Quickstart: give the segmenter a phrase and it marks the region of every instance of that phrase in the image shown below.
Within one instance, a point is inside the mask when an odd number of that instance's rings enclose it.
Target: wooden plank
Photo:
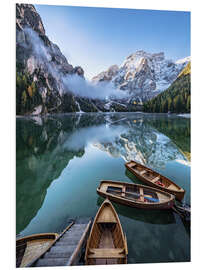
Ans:
[[[77,264],[77,257],[78,255],[81,251],[83,244],[87,238],[87,235],[89,231],[91,223],[91,219],[88,224],[87,224],[85,229],[83,233],[81,238],[80,239],[78,244],[75,250],[68,261],[69,262],[65,265],[75,265],[76,262]]]
[[[142,175],[148,171],[144,170],[138,173],[140,174],[141,175]]]
[[[23,258],[21,262],[20,267],[24,267],[31,261],[37,258],[42,254],[43,254],[44,250],[46,250],[52,245],[53,241],[53,239],[48,239],[50,240],[45,239],[47,240],[33,240],[28,242],[27,245]]]
[[[115,216],[111,208],[112,207],[106,206],[104,211],[100,212],[100,214],[97,221],[98,223],[101,222],[103,223],[114,222],[116,223],[117,221]]]
[[[121,248],[116,248],[116,249],[114,248],[102,249],[98,248],[100,249],[90,249],[89,252],[94,254],[89,254],[88,256],[89,260],[90,258],[99,259],[107,258],[111,259],[116,258],[125,258],[125,254],[123,254],[121,253],[125,250]]]
[[[144,201],[144,195],[143,188],[140,187],[140,199],[143,203]]]
[[[64,246],[73,245],[77,245],[77,243],[78,243],[80,238],[82,237],[80,236],[81,237],[66,239],[64,240],[62,239],[55,244],[55,246]]]
[[[100,239],[99,248],[114,248],[114,244],[111,231],[107,229],[105,230],[104,230],[102,234]]]
[[[122,192],[121,196],[125,197],[126,188],[125,184],[122,188]]]
[[[155,177],[155,178],[150,181],[154,183],[159,180],[160,180],[160,176],[159,176]]]
[[[74,249],[71,251],[67,252],[65,247],[65,249],[64,249],[63,247],[63,251],[59,253],[55,253],[51,251],[46,253],[43,258],[43,259],[46,258],[64,258],[68,259],[72,254],[74,250]],[[74,247],[75,249],[75,246]]]
[[[126,234],[125,233],[125,238],[124,245],[126,252],[127,255],[128,253],[127,240]]]
[[[44,251],[38,258],[36,258],[29,263],[26,267],[30,267],[34,265],[32,264],[35,264],[37,261],[38,260],[48,251],[49,251],[54,244],[64,235],[67,230],[69,230],[74,223],[75,222],[71,222],[71,224],[69,224],[59,236],[54,241],[51,246],[50,246],[45,250]]]
[[[69,252],[73,253],[73,250],[74,252],[76,246],[74,245],[70,245],[66,247],[64,251],[64,247],[60,246],[53,246],[48,253],[60,254],[64,252],[70,253]]]
[[[45,258],[47,259],[43,258],[45,259],[39,259],[37,263],[36,262],[36,267],[51,266],[64,266],[67,261],[67,258]]]

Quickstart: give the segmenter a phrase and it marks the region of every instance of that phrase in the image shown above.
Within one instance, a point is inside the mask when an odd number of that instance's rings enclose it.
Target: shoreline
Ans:
[[[79,115],[90,114],[120,114],[118,113],[127,114],[134,114],[151,115],[162,115],[170,117],[170,116],[174,116],[186,118],[191,118],[191,114],[189,113],[185,113],[181,114],[173,113],[170,114],[166,113],[157,113],[145,112],[141,111],[131,112],[122,111],[120,112],[67,112],[55,113],[51,114],[49,113],[45,114],[31,115],[16,115],[16,118],[26,118],[43,117],[51,116],[62,115],[68,115],[75,114]]]

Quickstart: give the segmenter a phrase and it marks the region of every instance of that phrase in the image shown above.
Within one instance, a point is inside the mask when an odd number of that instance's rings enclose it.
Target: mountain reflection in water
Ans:
[[[150,167],[173,179],[186,190],[186,201],[190,202],[190,166],[184,154],[190,152],[190,120],[174,116],[145,114],[139,113],[96,113],[92,114],[66,114],[43,117],[21,117],[16,119],[16,231],[23,235],[44,232],[59,231],[68,217],[85,216],[94,216],[100,205],[100,198],[95,191],[101,179],[109,179],[130,182],[140,182],[125,169],[124,163],[132,159]],[[158,211],[153,213],[114,204],[123,224],[128,240],[129,248],[129,262],[187,261],[190,257],[190,239],[182,221],[171,211]],[[143,228],[143,235],[139,236],[143,243],[136,249],[131,238],[137,233],[142,234],[139,227],[141,221]],[[153,250],[151,257],[147,255],[156,246],[160,251],[160,256],[156,255]],[[162,240],[165,236],[169,246],[163,249]],[[150,236],[153,242],[147,248],[144,244]],[[177,245],[182,250],[175,255],[173,249]],[[170,231],[174,232],[174,238],[166,235]],[[177,231],[181,239],[177,240]],[[145,250],[146,256],[142,255]],[[184,246],[181,241],[185,242]]]

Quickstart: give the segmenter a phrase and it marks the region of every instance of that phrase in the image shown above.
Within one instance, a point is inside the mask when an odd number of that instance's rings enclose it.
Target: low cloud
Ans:
[[[85,97],[93,99],[106,99],[113,98],[122,99],[128,97],[128,93],[124,91],[117,89],[110,83],[100,83],[96,85],[88,81],[87,81],[78,75],[69,75],[63,78],[64,85],[65,84],[68,88],[68,90],[72,92],[75,96]]]
[[[94,99],[109,99],[113,98],[120,99],[128,98],[130,94],[126,91],[123,91],[115,88],[112,83],[108,83],[102,82],[96,85],[86,80],[82,77],[77,74],[71,74],[65,75],[59,71],[56,65],[52,61],[52,55],[55,54],[57,55],[59,52],[57,46],[53,45],[49,48],[50,47],[45,46],[38,34],[30,28],[26,27],[24,31],[32,47],[32,52],[34,56],[40,64],[44,64],[53,77],[59,79],[59,77],[62,82],[64,87],[62,88],[71,92],[76,96],[89,98]]]

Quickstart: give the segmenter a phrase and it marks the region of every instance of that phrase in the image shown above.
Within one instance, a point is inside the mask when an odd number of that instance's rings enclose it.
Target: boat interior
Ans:
[[[138,172],[138,173],[144,177],[145,177],[153,183],[154,183],[163,187],[175,190],[175,189],[178,190],[178,187],[169,181],[164,177],[155,172],[154,172],[149,169],[145,169],[141,166],[136,164],[132,166],[131,167],[131,168]]]
[[[88,264],[100,265],[107,264],[120,264],[125,263],[126,254],[125,253],[125,245],[123,237],[121,233],[121,229],[114,215],[112,215],[112,210],[107,208],[99,216],[96,223],[94,225],[89,243],[89,248],[87,256],[88,260]]]
[[[123,241],[118,224],[113,222],[111,223],[107,223],[97,222],[94,229],[92,233],[92,238],[89,247],[89,253],[88,257],[89,261],[89,264],[94,264],[98,265],[107,264],[117,264],[124,263],[122,262],[125,257],[124,250],[124,245]]]
[[[143,188],[135,186],[126,186],[124,191],[123,188],[119,187],[112,186],[108,186],[106,192],[114,195],[123,197],[127,199],[144,202],[155,203],[159,202],[159,199],[156,192],[154,192],[146,188]]]
[[[17,240],[16,249],[16,267],[24,267],[41,254],[42,254],[44,250],[51,246],[54,241],[56,237],[56,235],[54,234],[49,235],[51,236],[47,236],[47,238],[43,238],[43,234],[42,236],[38,236],[38,238],[30,237],[28,241],[24,239]]]

